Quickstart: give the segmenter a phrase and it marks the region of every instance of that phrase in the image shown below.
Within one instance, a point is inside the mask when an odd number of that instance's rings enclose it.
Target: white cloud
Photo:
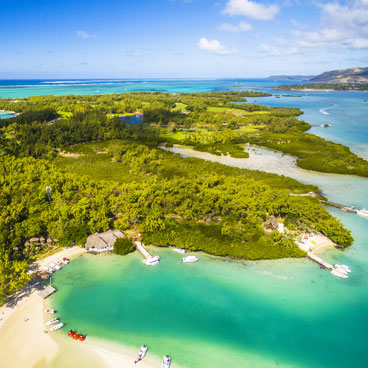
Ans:
[[[96,36],[97,35],[93,35],[89,34],[86,32],[82,30],[78,30],[76,33],[78,37],[85,39],[91,38],[95,38]]]
[[[202,50],[203,50],[215,53],[221,55],[225,55],[234,54],[238,52],[238,50],[236,49],[230,49],[223,45],[217,40],[209,40],[205,37],[202,37],[197,44],[198,47]]]
[[[228,23],[224,23],[219,26],[218,29],[220,31],[227,32],[238,33],[247,31],[251,31],[253,29],[251,25],[248,23],[244,22],[240,22],[236,25],[233,25]]]
[[[125,55],[129,56],[136,57],[141,57],[142,55],[140,52],[136,51],[132,52],[130,52]]]
[[[244,16],[255,19],[260,20],[269,20],[274,19],[275,15],[279,13],[279,6],[275,4],[267,5],[253,1],[245,0],[228,0],[225,8],[222,13],[234,16]]]

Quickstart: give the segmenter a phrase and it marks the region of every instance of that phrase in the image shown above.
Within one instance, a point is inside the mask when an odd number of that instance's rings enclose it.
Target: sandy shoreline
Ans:
[[[139,346],[136,352],[120,346],[102,342],[91,338],[80,344],[63,336],[64,329],[54,335],[45,333],[45,322],[54,316],[44,313],[45,302],[38,294],[40,283],[33,282],[17,293],[6,303],[0,309],[0,368],[18,367],[25,368],[49,366],[55,359],[57,366],[75,362],[76,354],[82,356],[78,366],[89,367],[96,363],[98,367],[104,366],[120,368],[137,367],[134,363]],[[63,257],[74,258],[84,253],[83,247],[70,247],[62,250],[44,259],[37,261],[31,266],[31,270],[41,269],[58,259]],[[161,366],[159,359],[149,355],[137,365],[141,368],[152,368]]]

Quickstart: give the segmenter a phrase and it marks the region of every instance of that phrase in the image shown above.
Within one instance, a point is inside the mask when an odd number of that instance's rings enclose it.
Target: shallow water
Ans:
[[[179,255],[169,250],[154,249],[153,253],[160,254],[162,260],[157,267],[144,267],[138,254],[132,254],[125,257],[85,255],[75,260],[53,276],[53,283],[59,291],[50,297],[67,329],[72,328],[89,335],[124,344],[137,349],[144,343],[149,345],[149,354],[159,355],[170,354],[173,358],[173,367],[179,365],[190,368],[257,367],[368,367],[368,359],[365,352],[367,340],[368,274],[366,265],[368,261],[367,219],[330,208],[330,212],[352,230],[356,243],[346,251],[330,250],[322,255],[329,263],[344,263],[351,267],[352,273],[348,280],[337,279],[308,260],[290,260],[247,262],[226,260],[201,254],[197,264],[181,264]],[[362,157],[367,157],[368,134],[366,92],[295,92],[303,97],[257,98],[257,103],[299,107],[306,113],[301,117],[313,125],[312,133],[347,145]],[[234,80],[188,80],[50,81],[0,81],[0,97],[12,97],[45,94],[59,94],[110,93],[137,90],[176,92],[191,92],[233,89]],[[250,159],[232,159],[181,149],[182,154],[211,159],[239,167],[257,168],[293,177],[304,182],[318,185],[332,201],[359,207],[368,206],[368,179],[349,176],[314,173],[297,168],[293,158],[263,150],[251,151]],[[78,354],[77,350],[64,352],[51,366],[58,367],[70,365]],[[269,87],[274,82],[258,80],[237,80],[246,90]],[[326,121],[333,126],[326,129],[318,126]]]

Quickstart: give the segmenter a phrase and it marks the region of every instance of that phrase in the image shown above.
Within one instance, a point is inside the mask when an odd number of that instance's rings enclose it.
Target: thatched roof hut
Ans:
[[[53,241],[49,236],[46,241],[47,243],[51,244]]]
[[[43,243],[45,242],[45,239],[42,235],[40,238],[40,242]]]
[[[267,220],[264,224],[265,228],[273,230],[276,230],[278,228],[278,224],[277,219],[273,216],[271,216],[269,220]]]
[[[109,231],[102,233],[96,233],[88,237],[85,246],[88,251],[93,251],[100,252],[102,251],[111,250],[116,240],[116,239],[121,238],[125,236],[124,233],[119,230],[109,230]]]
[[[39,238],[33,237],[34,238],[30,238],[29,241],[32,243],[37,243],[41,240]]]

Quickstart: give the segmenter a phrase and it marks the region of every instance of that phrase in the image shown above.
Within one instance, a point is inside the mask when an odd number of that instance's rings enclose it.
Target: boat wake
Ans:
[[[330,115],[330,113],[326,110],[329,110],[338,106],[337,104],[332,104],[334,105],[324,108],[320,109],[319,112],[326,115]]]

